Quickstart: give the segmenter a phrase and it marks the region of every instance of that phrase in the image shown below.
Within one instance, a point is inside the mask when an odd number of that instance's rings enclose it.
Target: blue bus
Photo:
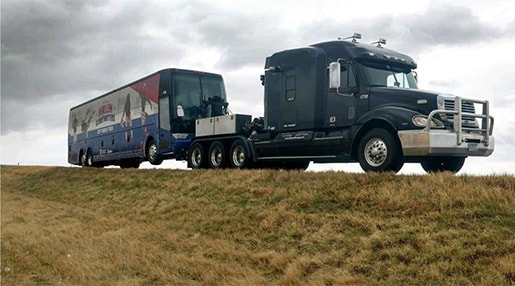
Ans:
[[[195,121],[199,119],[227,114],[227,103],[224,83],[221,75],[204,72],[169,68],[161,70],[70,109],[68,129],[68,162],[75,165],[101,167],[115,164],[123,168],[138,168],[141,162],[148,161],[154,165],[160,165],[164,159],[184,160],[191,141],[195,134]]]

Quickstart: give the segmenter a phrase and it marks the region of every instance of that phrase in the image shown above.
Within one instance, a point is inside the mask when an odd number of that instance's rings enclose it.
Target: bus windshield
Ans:
[[[176,114],[175,117],[180,117],[185,120],[192,120],[214,116],[222,115],[226,114],[225,110],[227,106],[224,84],[222,79],[218,77],[213,77],[194,74],[183,74],[174,76],[174,92],[176,108],[180,109],[183,114]]]

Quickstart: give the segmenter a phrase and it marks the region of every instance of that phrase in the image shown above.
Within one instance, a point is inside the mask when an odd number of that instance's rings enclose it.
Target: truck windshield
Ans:
[[[391,87],[418,89],[417,83],[412,72],[411,71],[401,70],[399,68],[395,68],[388,65],[361,65],[363,69],[365,74],[368,75],[369,86],[378,86]]]

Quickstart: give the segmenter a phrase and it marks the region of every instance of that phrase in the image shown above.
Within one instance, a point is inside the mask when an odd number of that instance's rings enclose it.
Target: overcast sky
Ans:
[[[301,1],[267,1],[211,1],[71,0],[1,0],[1,164],[7,164],[67,166],[67,124],[69,108],[162,68],[173,67],[221,73],[225,80],[232,112],[263,116],[263,89],[259,80],[266,57],[277,51],[330,40],[360,32],[365,43],[375,42],[379,37],[387,38],[387,47],[410,55],[418,62],[419,88],[467,97],[490,100],[495,122],[496,149],[491,157],[468,159],[462,172],[472,174],[515,173],[515,41],[515,0],[393,1]],[[359,171],[357,164],[331,164],[323,166],[317,164],[309,168],[315,170]],[[418,165],[406,164],[403,173],[423,173]],[[184,168],[185,164],[168,162],[164,166]]]

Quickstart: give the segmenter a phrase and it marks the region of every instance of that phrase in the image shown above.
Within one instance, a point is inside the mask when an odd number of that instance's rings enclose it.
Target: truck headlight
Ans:
[[[428,123],[428,119],[427,116],[423,115],[417,115],[412,118],[412,120],[413,124],[418,127],[426,127]],[[444,128],[444,124],[440,121],[438,119],[432,118],[430,127],[433,128]]]

